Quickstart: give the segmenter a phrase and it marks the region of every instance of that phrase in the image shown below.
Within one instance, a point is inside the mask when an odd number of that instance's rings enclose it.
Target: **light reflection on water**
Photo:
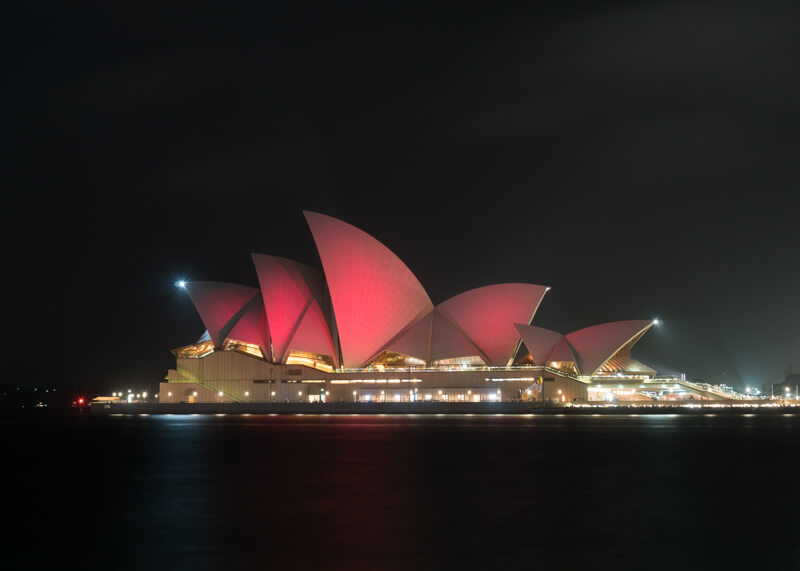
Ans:
[[[163,415],[68,419],[3,426],[11,466],[19,466],[10,485],[35,504],[23,513],[55,513],[26,520],[30,533],[55,533],[91,544],[97,557],[115,557],[113,568],[234,568],[271,567],[345,569],[519,568],[533,562],[539,567],[641,569],[778,567],[796,559],[797,547],[787,534],[798,526],[796,513],[751,491],[774,489],[776,473],[786,482],[797,481],[800,472],[786,448],[797,441],[799,424],[795,416],[685,415],[465,415],[451,416],[401,415],[370,416],[274,415]],[[108,498],[82,504],[83,527],[67,525],[72,503],[50,503],[58,497]],[[35,491],[55,486],[47,501]]]

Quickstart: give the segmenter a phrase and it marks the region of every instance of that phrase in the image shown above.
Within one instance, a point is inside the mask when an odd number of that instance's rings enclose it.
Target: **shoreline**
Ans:
[[[541,403],[502,402],[498,403],[143,403],[95,404],[88,407],[88,412],[97,415],[124,414],[160,414],[181,415],[204,414],[292,414],[363,415],[386,414],[456,415],[470,414],[493,415],[536,414],[540,415],[663,414],[780,414],[793,413],[798,406],[764,405],[755,404],[690,406],[658,405],[583,406],[563,406],[552,404],[543,407]]]

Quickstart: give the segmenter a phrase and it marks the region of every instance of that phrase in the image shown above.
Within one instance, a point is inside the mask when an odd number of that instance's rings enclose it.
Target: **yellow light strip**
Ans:
[[[387,380],[383,379],[352,379],[348,380],[340,379],[330,381],[331,384],[340,384],[363,383],[375,384],[376,383],[380,384],[385,383],[420,383],[424,381],[421,379],[391,379]],[[301,381],[304,382],[325,382],[323,381]]]

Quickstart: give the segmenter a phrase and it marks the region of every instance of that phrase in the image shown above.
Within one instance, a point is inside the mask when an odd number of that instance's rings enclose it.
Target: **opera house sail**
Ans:
[[[364,231],[338,219],[320,213],[304,211],[321,262],[322,271],[276,255],[253,253],[256,287],[220,282],[181,282],[206,328],[197,342],[172,350],[178,362],[160,386],[160,402],[487,402],[548,399],[563,402],[583,402],[591,398],[591,386],[610,376],[648,383],[657,372],[631,358],[631,349],[654,323],[648,320],[612,322],[562,334],[532,324],[549,287],[526,283],[502,283],[471,289],[434,305],[419,279],[389,248]]]

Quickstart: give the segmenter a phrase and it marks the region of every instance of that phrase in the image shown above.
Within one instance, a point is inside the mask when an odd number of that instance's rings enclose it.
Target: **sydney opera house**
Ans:
[[[525,283],[501,283],[466,291],[436,305],[408,267],[381,242],[350,224],[316,212],[304,212],[322,262],[323,272],[282,257],[254,253],[252,257],[260,288],[221,282],[181,282],[207,329],[197,342],[172,351],[178,361],[159,388],[160,402],[473,402],[528,401],[582,402],[600,399],[603,383],[652,383],[657,372],[630,357],[632,348],[655,323],[651,320],[621,321],[596,325],[565,334],[532,325],[537,310],[549,287]]]

